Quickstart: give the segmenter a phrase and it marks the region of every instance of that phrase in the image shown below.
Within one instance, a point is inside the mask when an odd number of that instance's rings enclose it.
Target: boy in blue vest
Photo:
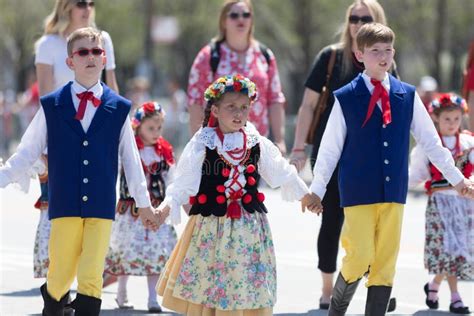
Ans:
[[[56,91],[41,98],[41,107],[25,133],[16,152],[0,170],[0,188],[20,180],[40,156],[44,149],[48,147],[49,187],[49,216],[51,220],[51,231],[49,245],[50,264],[46,282],[41,288],[44,304],[43,315],[62,315],[69,296],[69,288],[77,274],[78,282],[77,297],[71,304],[77,316],[88,316],[99,315],[101,303],[102,276],[105,258],[108,249],[111,227],[115,212],[116,196],[116,186],[119,154],[124,168],[128,183],[132,183],[131,193],[137,203],[142,221],[151,229],[157,229],[157,220],[151,205],[141,164],[133,133],[128,118],[131,103],[114,92],[99,80],[106,61],[101,33],[93,28],[83,28],[71,33],[67,41],[68,57],[65,63],[75,72],[75,79]]]
[[[473,197],[473,185],[455,166],[450,152],[444,148],[428,114],[414,87],[398,80],[387,73],[393,62],[394,50],[393,45],[395,36],[391,29],[381,24],[373,23],[362,26],[357,35],[357,59],[365,64],[365,71],[348,84],[335,92],[335,101],[321,145],[314,169],[314,178],[311,186],[312,196],[305,203],[311,211],[322,212],[321,200],[325,194],[326,186],[339,161],[339,181],[341,204],[344,209],[345,218],[341,239],[342,245],[346,252],[341,270],[333,290],[329,315],[344,315],[361,278],[368,272],[367,286],[368,290],[365,315],[379,316],[385,314],[392,287],[399,247],[403,212],[407,194],[409,146],[411,132],[419,145],[424,149],[429,158],[457,190],[468,196]]]

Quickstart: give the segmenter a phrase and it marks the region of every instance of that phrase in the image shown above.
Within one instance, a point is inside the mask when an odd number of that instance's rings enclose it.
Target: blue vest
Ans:
[[[382,121],[382,114],[380,108],[376,106],[370,119],[363,128],[362,125],[366,116],[371,95],[361,75],[334,93],[340,103],[347,127],[347,133],[339,165],[339,184],[341,203],[341,207],[379,203],[387,203],[391,202],[405,204],[408,184],[408,163],[410,136],[410,128],[412,120],[415,91],[414,87],[398,80],[390,75],[390,98],[392,122],[385,126]]]
[[[114,219],[116,200],[116,185],[118,170],[118,150],[121,130],[130,110],[131,103],[114,92],[103,83],[102,103],[97,109],[87,133],[85,133],[80,122],[73,117],[77,114],[72,101],[71,82],[58,90],[41,98],[41,102],[46,117],[47,133],[49,185],[49,218],[72,217]]]

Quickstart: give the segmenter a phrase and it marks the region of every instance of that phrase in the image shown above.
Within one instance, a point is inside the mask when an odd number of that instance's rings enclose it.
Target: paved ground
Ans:
[[[300,212],[298,204],[282,202],[279,196],[280,192],[266,189],[267,203],[276,249],[278,273],[278,301],[274,309],[275,315],[325,315],[326,311],[317,310],[321,284],[316,267],[316,238],[320,223],[320,218],[313,214]],[[38,194],[38,189],[34,184],[32,190],[27,196],[11,187],[0,191],[0,310],[0,315],[40,315],[42,302],[38,288],[45,281],[32,278],[32,257],[34,236],[39,213],[32,207]],[[449,292],[445,283],[440,290],[440,312],[427,312],[424,302],[423,286],[428,280],[427,272],[423,268],[424,215],[425,199],[423,195],[410,195],[405,212],[403,235],[394,294],[398,301],[398,310],[391,315],[438,315],[447,314],[449,303]],[[114,299],[117,288],[113,285],[105,289],[103,297],[103,311],[100,315],[138,315],[146,313],[146,278],[130,278],[129,286],[130,300],[136,305],[136,310],[128,313],[116,310]],[[363,314],[366,292],[365,286],[360,286],[350,306],[348,314]],[[459,287],[466,303],[474,308],[474,282],[461,282]],[[180,225],[177,230],[182,231],[184,225]]]

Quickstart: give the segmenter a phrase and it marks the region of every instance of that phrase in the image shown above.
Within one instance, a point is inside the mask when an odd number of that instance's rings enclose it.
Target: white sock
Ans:
[[[158,304],[157,302],[157,298],[156,287],[159,277],[159,275],[151,275],[147,276],[148,288],[148,292],[149,294],[148,299],[148,303],[154,303]]]
[[[117,299],[122,303],[126,301],[127,299],[127,284],[129,277],[128,275],[124,275],[122,276],[118,276],[118,286]]]

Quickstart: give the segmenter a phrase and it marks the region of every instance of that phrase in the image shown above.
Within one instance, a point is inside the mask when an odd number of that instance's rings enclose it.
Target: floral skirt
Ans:
[[[105,265],[105,272],[114,275],[131,275],[138,276],[157,275],[161,273],[177,241],[177,236],[174,227],[170,225],[164,224],[156,231],[146,229],[142,223],[141,219],[135,216],[129,211],[122,214],[117,213],[116,218],[113,224],[110,243]]]
[[[34,272],[34,278],[46,278],[49,265],[48,247],[51,225],[48,215],[48,210],[43,208],[40,212],[40,217],[36,232],[34,246],[33,262]]]
[[[455,195],[451,195],[439,193],[434,193],[429,199],[426,211],[424,260],[425,266],[431,274],[446,274],[458,277],[465,280],[472,280],[474,276],[473,274],[474,256],[474,201]]]
[[[173,252],[157,285],[158,294],[163,297],[163,306],[186,315],[214,315],[224,316],[272,315],[273,307],[276,301],[276,266],[273,243],[269,224],[265,214],[257,212],[253,214],[243,211],[241,219],[231,219],[224,217],[194,215],[190,217],[184,232]]]

